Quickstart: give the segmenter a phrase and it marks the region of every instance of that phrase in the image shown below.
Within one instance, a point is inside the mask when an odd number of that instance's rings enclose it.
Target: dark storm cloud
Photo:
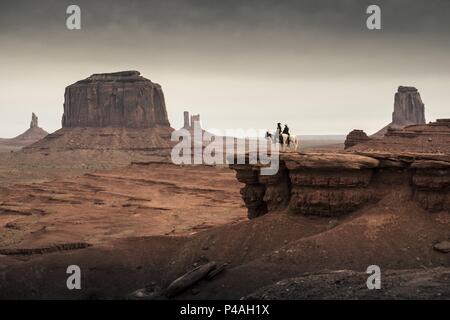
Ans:
[[[112,25],[117,25],[126,28],[144,28],[149,27],[167,29],[188,27],[197,28],[219,27],[256,29],[260,27],[290,29],[294,31],[304,28],[314,28],[325,29],[332,33],[339,32],[356,32],[364,30],[365,10],[369,4],[378,4],[382,7],[383,26],[386,32],[401,33],[427,32],[431,35],[450,33],[450,0],[392,0],[388,1],[364,0],[303,0],[293,1],[271,0],[193,0],[149,1],[127,0],[90,1],[82,0],[77,1],[55,0],[27,1],[18,0],[1,2],[0,23],[1,32],[14,32],[25,29],[59,28],[65,19],[64,10],[70,4],[77,4],[81,6],[83,14],[83,27],[88,28],[101,28]]]
[[[292,120],[292,128],[299,133],[345,133],[352,128],[365,128],[374,132],[388,122],[392,107],[392,94],[400,84],[419,86],[433,119],[448,112],[447,86],[450,76],[450,0],[312,0],[294,1],[272,0],[155,0],[148,1],[127,0],[13,0],[0,0],[0,58],[3,62],[3,75],[0,79],[0,87],[9,94],[0,96],[1,119],[0,136],[12,136],[22,131],[23,120],[36,110],[46,130],[59,128],[65,86],[94,73],[134,69],[141,71],[143,75],[162,84],[166,94],[169,116],[176,128],[187,105],[190,111],[201,113],[210,128],[245,128],[251,125],[266,128],[273,126],[273,119],[280,117],[279,107],[283,105],[283,118]],[[371,4],[379,4],[382,10],[382,30],[371,31],[366,28],[366,7]],[[73,31],[66,29],[66,8],[71,4],[78,4],[82,11],[82,29]],[[32,100],[23,99],[25,87]],[[334,119],[324,125],[323,118]]]

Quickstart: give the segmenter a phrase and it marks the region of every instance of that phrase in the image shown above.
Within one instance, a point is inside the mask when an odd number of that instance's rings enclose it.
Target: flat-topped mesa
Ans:
[[[392,123],[399,125],[422,124],[426,124],[425,117],[425,110],[424,104],[421,99],[420,94],[416,87],[399,86],[398,91],[395,95],[394,102],[394,111],[392,117]]]
[[[161,86],[141,76],[138,71],[123,71],[123,72],[95,74],[67,87],[65,91],[64,113],[62,119],[63,128],[74,127],[114,127],[147,128],[158,126],[170,127],[168,119],[164,96]]]

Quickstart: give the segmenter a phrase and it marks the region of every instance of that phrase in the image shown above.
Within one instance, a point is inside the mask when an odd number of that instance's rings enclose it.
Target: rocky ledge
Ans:
[[[281,153],[280,158],[280,167],[278,173],[272,176],[264,176],[260,174],[261,165],[240,164],[230,165],[237,173],[237,179],[245,184],[241,191],[243,199],[248,209],[248,218],[254,218],[272,211],[281,211],[297,214],[325,216],[337,216],[353,212],[372,203],[378,202],[386,193],[395,192],[400,188],[407,188],[410,192],[412,201],[416,202],[424,209],[430,212],[443,211],[450,211],[450,156],[444,155],[370,153],[366,154],[322,153]]]

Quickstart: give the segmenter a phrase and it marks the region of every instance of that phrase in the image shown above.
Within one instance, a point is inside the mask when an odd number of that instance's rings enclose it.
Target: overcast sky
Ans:
[[[450,116],[449,90],[450,76],[450,0],[393,0],[389,1],[335,0],[286,1],[274,0],[220,1],[216,0],[88,1],[43,0],[37,1],[5,0],[0,3],[0,57],[2,74],[0,78],[0,137],[12,137],[27,129],[33,111],[39,116],[41,127],[51,132],[60,128],[65,87],[94,73],[136,70],[149,79],[162,85],[172,127],[180,128],[184,110],[201,114],[203,125],[208,128],[273,128],[276,122],[288,123],[292,131],[299,134],[345,134],[357,127],[371,134],[390,122],[393,109],[393,97],[398,85],[409,85],[418,87],[426,107],[427,121]],[[372,31],[366,28],[366,7],[377,3],[382,9],[382,30]],[[75,31],[66,30],[66,7],[75,3],[81,7],[82,29]]]

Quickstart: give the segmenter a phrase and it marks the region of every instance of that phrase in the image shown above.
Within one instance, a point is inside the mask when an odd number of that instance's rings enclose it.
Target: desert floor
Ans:
[[[239,190],[243,185],[236,181],[234,171],[224,167],[194,166],[174,166],[165,158],[139,153],[91,150],[54,153],[5,152],[0,155],[0,298],[127,299],[132,291],[151,285],[165,288],[175,279],[199,265],[211,261],[226,266],[226,270],[210,281],[202,281],[175,298],[238,299],[242,297],[275,299],[310,298],[411,298],[450,299],[450,256],[433,250],[434,243],[448,239],[450,235],[450,216],[446,212],[430,214],[408,200],[407,191],[401,189],[377,203],[341,218],[306,217],[280,212],[274,212],[249,222]],[[368,291],[366,285],[366,267],[374,264],[379,265],[387,276],[382,290]],[[66,288],[66,270],[69,265],[79,265],[82,271],[83,289],[71,291]]]

